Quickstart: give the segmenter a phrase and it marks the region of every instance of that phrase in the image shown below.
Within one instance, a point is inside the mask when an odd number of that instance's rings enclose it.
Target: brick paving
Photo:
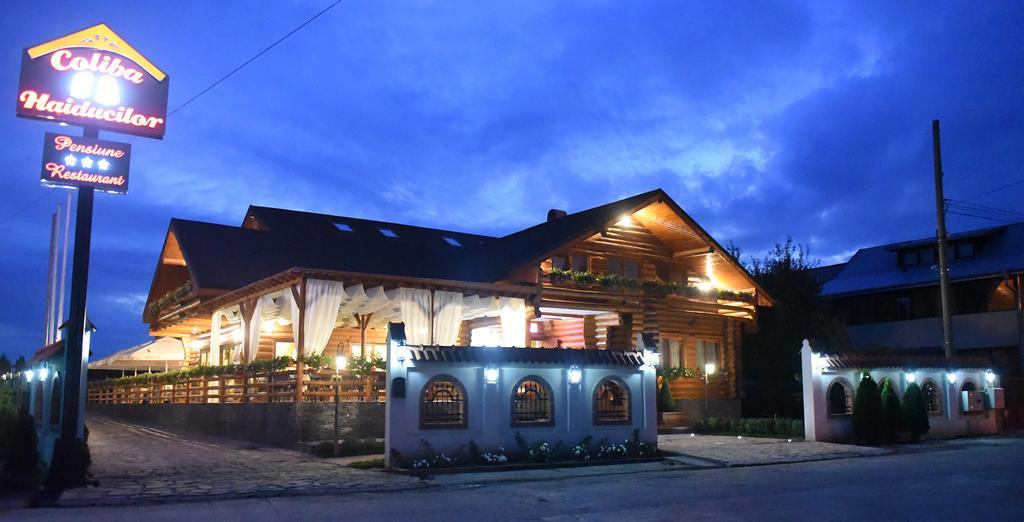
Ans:
[[[295,451],[268,447],[237,441],[192,435],[185,437],[141,425],[130,424],[92,415],[88,420],[93,465],[90,470],[98,486],[65,491],[57,503],[62,506],[111,505],[145,502],[174,502],[226,498],[405,490],[427,487],[421,479],[375,470],[360,470],[347,466],[354,458],[325,459]]]
[[[689,464],[699,464],[703,462],[705,466],[740,466],[774,464],[882,455],[890,452],[885,449],[879,448],[817,442],[808,442],[798,439],[785,439],[706,435],[673,434],[659,436],[659,449],[665,452],[679,454],[681,462]]]

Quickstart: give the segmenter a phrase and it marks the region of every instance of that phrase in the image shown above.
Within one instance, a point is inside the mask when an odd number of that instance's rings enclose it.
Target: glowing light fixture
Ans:
[[[644,352],[644,360],[647,366],[652,368],[660,366],[661,362],[660,353],[658,352],[648,350]]]
[[[702,280],[695,285],[698,290],[703,293],[707,293],[713,289],[713,286],[711,282],[707,280]]]
[[[35,372],[32,370],[26,370],[24,373],[27,382],[32,382],[34,375]]]
[[[907,371],[909,372],[906,372],[906,379],[908,383],[912,383],[916,382],[916,376],[915,372],[911,371]]]
[[[77,163],[77,159],[73,154],[69,154],[63,158],[66,165],[74,167]]]
[[[986,371],[985,376],[986,381],[987,381],[990,386],[994,384],[995,379],[995,375],[990,369]]]
[[[275,322],[269,321],[261,322],[260,329],[261,332],[267,334],[272,333],[276,330],[277,326]]]
[[[567,377],[569,384],[579,384],[582,379],[582,371],[579,366],[572,365],[568,370]]]
[[[335,366],[337,371],[340,371],[347,368],[347,357],[343,355],[337,355],[335,358]]]
[[[716,367],[715,363],[709,362],[710,363],[706,363],[704,368],[705,370],[705,374],[709,376],[714,374],[715,373],[717,368]]]
[[[494,366],[488,366],[484,371],[484,376],[486,384],[497,384],[499,377],[499,369]]]
[[[283,317],[278,317],[276,320],[277,325],[282,327],[291,324],[291,321]]]
[[[955,384],[957,380],[957,377],[955,372],[947,372],[947,379],[950,384]]]
[[[632,217],[628,214],[626,214],[619,218],[616,223],[617,226],[627,226],[631,224],[632,224]]]
[[[91,71],[82,71],[75,74],[72,78],[70,89],[70,96],[74,98],[84,99],[89,98],[92,96],[95,79]]]
[[[117,81],[113,76],[103,75],[99,79],[96,85],[96,91],[93,99],[100,104],[110,106],[120,104],[120,90]]]
[[[39,369],[38,373],[40,382],[43,382],[47,380],[49,373],[49,372],[48,368],[44,367],[43,367]]]
[[[241,328],[236,328],[232,333],[232,339],[234,342],[241,343],[243,340],[243,333]]]

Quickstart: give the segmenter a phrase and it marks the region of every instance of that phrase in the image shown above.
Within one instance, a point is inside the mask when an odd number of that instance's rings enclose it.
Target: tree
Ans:
[[[6,482],[11,486],[20,487],[32,484],[36,480],[38,471],[38,441],[34,421],[25,408],[21,408],[17,414],[13,429],[4,452],[3,471]]]
[[[882,439],[881,398],[877,383],[866,371],[857,388],[853,412],[853,421],[855,434],[860,441],[872,444],[878,443]]]
[[[747,266],[756,281],[774,300],[774,307],[759,308],[757,332],[744,334],[741,348],[744,386],[748,388],[743,406],[745,416],[769,416],[800,417],[802,413],[799,352],[803,339],[829,337],[830,325],[818,300],[820,286],[809,271],[819,263],[811,258],[807,247],[788,238],[784,243],[778,243],[763,257],[751,257]],[[731,241],[725,249],[737,258],[742,252]]]
[[[12,370],[12,364],[10,360],[6,354],[2,354],[0,357],[0,374],[6,374]]]
[[[896,392],[894,384],[890,378],[885,378],[882,382],[880,395],[881,405],[881,430],[883,438],[886,442],[893,442],[897,440],[898,433],[903,430],[903,412],[899,397]]]
[[[920,387],[915,383],[910,383],[905,392],[903,398],[903,415],[904,425],[909,431],[912,440],[917,441],[921,436],[929,431],[929,420],[926,401],[923,393]]]
[[[24,357],[25,356],[19,356],[14,365],[14,370],[16,371],[20,371],[25,369],[27,365],[27,363]]]

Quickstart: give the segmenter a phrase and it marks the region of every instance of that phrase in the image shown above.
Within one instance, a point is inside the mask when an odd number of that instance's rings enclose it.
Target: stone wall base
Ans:
[[[86,407],[87,415],[99,415],[129,422],[151,425],[174,432],[188,432],[228,438],[284,448],[293,448],[304,442],[329,440],[333,437],[334,403],[305,403],[298,406],[294,403],[246,404],[146,404],[124,405],[90,404]],[[384,419],[385,405],[381,403],[339,403],[339,439],[379,438],[384,436]]]

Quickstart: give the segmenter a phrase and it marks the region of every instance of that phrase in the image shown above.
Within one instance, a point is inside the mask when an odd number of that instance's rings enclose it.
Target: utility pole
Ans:
[[[939,271],[944,354],[947,361],[953,357],[953,344],[949,290],[947,250],[946,251],[947,235],[945,217],[945,202],[943,190],[940,138],[940,127],[939,120],[933,120],[932,125],[934,172],[935,195],[937,218],[937,240]]]

